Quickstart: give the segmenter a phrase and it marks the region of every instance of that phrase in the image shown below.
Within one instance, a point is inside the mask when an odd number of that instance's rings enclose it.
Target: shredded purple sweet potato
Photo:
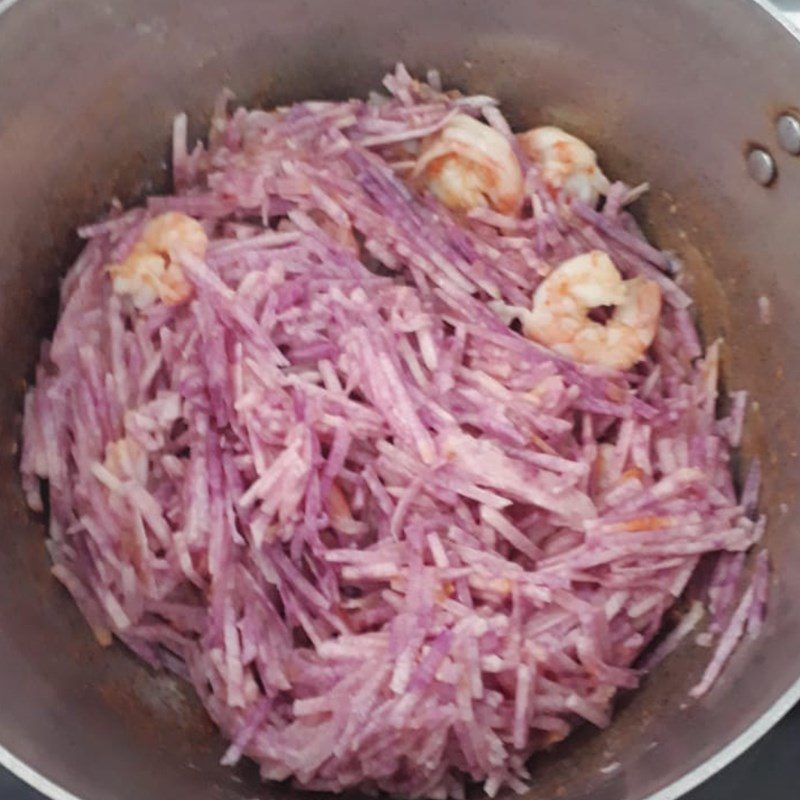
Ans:
[[[223,761],[254,758],[266,780],[291,778],[306,788],[337,791],[357,785],[408,796],[461,797],[467,781],[480,781],[491,796],[502,786],[523,789],[531,754],[563,738],[582,720],[606,726],[617,690],[637,687],[644,668],[636,663],[706,555],[715,559],[708,604],[721,643],[695,693],[707,691],[745,630],[755,634],[763,614],[768,580],[766,554],[759,556],[752,584],[739,600],[736,583],[765,525],[755,514],[759,472],[755,466],[740,499],[730,476],[730,451],[740,440],[747,396],[736,393],[729,418],[716,419],[719,344],[703,352],[673,258],[646,243],[625,206],[637,193],[615,183],[601,211],[554,195],[542,186],[535,167],[525,162],[526,205],[514,219],[483,209],[459,218],[405,180],[415,147],[458,112],[482,116],[504,134],[508,126],[492,99],[444,94],[399,69],[384,81],[389,94],[362,102],[305,102],[271,112],[217,107],[207,145],[187,149],[185,116],[176,121],[173,154],[174,192],[82,229],[87,245],[63,282],[59,322],[26,398],[21,472],[31,507],[48,508],[53,572],[74,597],[102,644],[115,636],[154,667],[166,667],[189,679],[231,745]],[[573,363],[526,339],[495,311],[495,304],[528,307],[539,281],[560,261],[591,249],[606,250],[625,277],[644,275],[660,285],[664,304],[656,340],[640,364],[624,373]],[[209,239],[205,256],[183,254],[190,299],[138,308],[112,288],[108,267],[128,255],[148,220],[166,211],[180,211],[199,220]],[[698,624],[703,609],[693,605],[690,618],[654,655],[659,660]]]

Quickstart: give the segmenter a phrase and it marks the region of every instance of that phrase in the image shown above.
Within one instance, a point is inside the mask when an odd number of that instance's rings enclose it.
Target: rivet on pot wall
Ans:
[[[776,121],[776,131],[778,142],[782,149],[791,154],[796,155],[800,154],[800,118],[789,112],[784,112]]]
[[[771,184],[776,176],[776,167],[774,159],[768,151],[762,147],[754,147],[747,152],[746,160],[748,173],[752,179],[762,186],[767,186]]]

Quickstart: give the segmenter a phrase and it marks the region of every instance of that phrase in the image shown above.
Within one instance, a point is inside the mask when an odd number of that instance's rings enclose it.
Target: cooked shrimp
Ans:
[[[523,176],[519,162],[508,140],[495,129],[464,114],[457,114],[440,131],[425,142],[412,172],[412,178],[426,186],[444,205],[453,210],[465,212],[476,207],[489,206],[500,213],[514,214],[519,210],[523,197]]]
[[[134,480],[142,485],[147,481],[148,463],[147,454],[135,440],[127,437],[123,437],[115,441],[109,442],[106,447],[103,466],[116,477],[123,480]]]
[[[561,354],[583,363],[596,364],[623,370],[628,369],[641,359],[655,337],[661,309],[661,291],[656,283],[640,277],[624,280],[608,255],[601,251],[592,251],[572,258],[558,266],[539,286],[534,295],[532,310],[523,316],[523,330],[525,335]],[[593,308],[614,306],[611,317],[604,323],[592,320],[588,314]]]
[[[554,126],[545,126],[530,130],[518,136],[518,140],[524,152],[538,165],[545,183],[556,191],[561,191],[568,196],[577,198],[593,206],[597,204],[599,195],[607,193],[610,183],[598,166],[595,152],[582,140]]]
[[[167,305],[176,305],[186,300],[191,294],[191,286],[185,278],[179,262],[181,249],[203,258],[207,245],[207,237],[200,223],[185,214],[177,212],[167,212],[148,222],[140,238],[124,261],[108,266],[116,293],[130,295],[136,308],[144,308],[159,299]]]
[[[349,502],[340,485],[334,481],[331,485],[328,500],[328,509],[331,526],[340,533],[347,535],[357,535],[365,532],[366,526],[353,517]]]
[[[309,214],[312,220],[326,233],[335,241],[358,255],[360,248],[353,229],[348,223],[338,222],[320,210],[314,209]]]

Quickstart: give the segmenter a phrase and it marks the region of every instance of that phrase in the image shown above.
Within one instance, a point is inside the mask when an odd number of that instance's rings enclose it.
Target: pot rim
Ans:
[[[752,746],[780,721],[800,700],[800,677],[766,711],[749,725],[744,731],[701,764],[668,785],[645,797],[640,800],[676,800],[701,784],[723,769]],[[51,800],[84,800],[51,780],[16,756],[0,744],[0,765],[22,781]]]
[[[800,674],[795,682],[778,697],[769,708],[754,720],[738,735],[693,769],[662,788],[640,800],[676,800],[713,776],[731,763],[752,746],[780,721],[800,700]],[[29,765],[5,747],[0,744],[0,766],[29,786],[51,800],[84,800]],[[750,0],[757,6],[764,10],[800,44],[800,31],[772,0]],[[21,0],[0,0],[0,17],[17,4]]]

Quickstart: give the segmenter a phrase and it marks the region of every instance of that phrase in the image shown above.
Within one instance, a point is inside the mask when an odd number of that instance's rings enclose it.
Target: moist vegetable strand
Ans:
[[[467,781],[480,781],[491,796],[503,785],[523,790],[530,754],[564,738],[580,721],[606,726],[617,690],[637,687],[643,671],[637,661],[702,563],[711,568],[712,633],[723,633],[720,647],[696,693],[707,691],[739,637],[757,630],[766,600],[767,556],[760,556],[753,583],[740,602],[735,597],[746,553],[761,538],[765,522],[756,513],[757,465],[740,501],[731,479],[730,452],[740,439],[746,396],[738,396],[731,417],[716,420],[719,344],[702,350],[673,259],[644,241],[625,205],[639,193],[600,174],[593,153],[580,151],[593,183],[583,195],[558,171],[559,186],[515,145],[494,101],[444,93],[411,79],[401,66],[384,81],[389,93],[363,101],[301,103],[274,111],[227,109],[227,97],[217,105],[207,145],[187,149],[184,117],[177,118],[171,193],[82,229],[87,245],[62,284],[60,319],[26,398],[22,474],[30,505],[40,510],[45,481],[53,574],[69,589],[102,645],[117,637],[147,663],[187,678],[231,744],[224,761],[253,757],[265,778],[290,778],[310,789],[378,788],[405,796],[462,797]],[[575,361],[525,337],[516,322],[543,280],[562,262],[590,251],[607,253],[623,281],[642,279],[659,287],[663,301],[658,325],[625,372]],[[477,182],[485,173],[470,167],[475,203],[451,210],[436,199],[453,191],[454,173],[433,193],[414,168],[441,130],[463,115],[490,125],[515,163],[514,202],[497,209]],[[656,654],[658,659],[705,620],[698,605]]]

